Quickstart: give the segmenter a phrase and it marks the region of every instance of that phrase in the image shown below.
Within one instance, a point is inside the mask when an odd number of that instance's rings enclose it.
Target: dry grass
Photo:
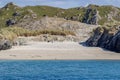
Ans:
[[[43,34],[57,35],[67,36],[65,35],[74,35],[75,37],[75,33],[71,31],[67,31],[53,30],[40,30],[32,31],[24,29],[20,27],[6,27],[8,28],[4,28],[0,29],[0,38],[3,39],[13,40],[19,36],[25,36],[26,37],[31,36],[35,36]]]

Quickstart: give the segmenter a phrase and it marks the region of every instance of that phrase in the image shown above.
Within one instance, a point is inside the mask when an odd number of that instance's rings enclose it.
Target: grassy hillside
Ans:
[[[98,24],[103,25],[106,23],[108,23],[119,22],[120,20],[120,8],[118,8],[111,6],[104,6],[90,5],[86,7],[80,7],[67,9],[63,9],[54,7],[46,6],[27,6],[22,8],[17,6],[17,5],[12,4],[14,3],[8,3],[6,6],[0,9],[0,27],[6,27],[6,22],[8,19],[12,19],[16,21],[16,24],[25,18],[25,16],[33,16],[35,13],[37,16],[36,20],[37,19],[39,19],[44,16],[55,17],[55,16],[64,18],[68,20],[74,20],[82,22],[85,22],[82,20],[86,19],[86,21],[88,20],[92,20],[92,19],[95,15],[93,11],[96,10],[98,13],[99,11],[100,20],[99,18]],[[90,7],[92,10],[87,16],[86,14],[87,12]],[[16,12],[20,14],[19,16],[14,16],[12,15]],[[113,20],[109,20],[108,14],[111,15],[112,19]]]

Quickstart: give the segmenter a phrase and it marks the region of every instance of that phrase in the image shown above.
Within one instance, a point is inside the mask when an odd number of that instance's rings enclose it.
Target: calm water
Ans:
[[[120,61],[103,61],[105,60],[97,61],[91,61],[87,60],[75,61],[41,61],[37,60],[39,61],[0,61],[0,80],[120,80]]]

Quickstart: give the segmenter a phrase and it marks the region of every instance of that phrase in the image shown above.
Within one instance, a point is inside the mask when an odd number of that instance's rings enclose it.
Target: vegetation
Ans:
[[[28,37],[29,36],[35,36],[43,34],[47,34],[56,35],[60,35],[64,36],[69,35],[75,35],[75,33],[71,31],[65,31],[55,30],[57,31],[53,30],[40,30],[32,31],[24,29],[20,27],[6,27],[8,28],[4,28],[0,29],[0,39],[4,39],[11,40],[11,41],[18,37],[19,36],[24,36]]]
[[[22,21],[20,20],[24,18],[24,16],[29,15],[31,16],[33,13],[37,14],[37,19],[39,19],[44,16],[54,17],[55,16],[64,18],[72,20],[73,16],[74,17],[78,18],[75,20],[82,22],[85,17],[86,12],[88,8],[89,7],[90,7],[94,10],[98,10],[99,12],[99,14],[101,18],[98,23],[101,25],[102,25],[107,22],[108,22],[107,17],[106,18],[107,14],[108,14],[112,11],[114,11],[112,7],[113,6],[102,6],[90,5],[87,7],[80,7],[76,8],[64,9],[54,7],[46,6],[29,6],[22,8],[19,7],[11,3],[10,3],[8,4],[4,7],[0,9],[0,38],[4,38],[7,39],[12,40],[18,36],[34,36],[42,34],[60,35],[66,36],[67,35],[75,35],[75,33],[71,31],[67,31],[53,30],[42,30],[32,31],[28,30],[18,27],[7,27],[6,22],[9,19],[13,19],[17,21],[17,22]],[[117,16],[113,17],[113,19],[117,20],[115,21],[119,21],[120,20],[119,15],[120,11]],[[20,15],[18,16],[14,16],[12,15],[16,12],[20,13]],[[95,12],[91,12],[89,15],[89,19],[90,18],[94,15],[91,15]],[[117,9],[120,10],[120,8]]]
[[[109,14],[112,10],[114,13],[114,8],[113,10],[112,6],[104,6],[90,5],[87,7],[69,8],[71,9],[63,9],[55,7],[45,6],[29,6],[22,8],[19,7],[11,3],[8,4],[4,7],[0,9],[0,28],[2,27],[6,27],[6,21],[9,19],[14,19],[18,22],[26,15],[32,15],[33,13],[37,14],[37,19],[38,19],[44,16],[54,17],[55,16],[64,18],[72,20],[73,16],[74,17],[78,18],[75,20],[82,22],[84,18],[88,7],[92,7],[90,8],[95,9],[100,12],[99,13],[99,14],[102,19],[100,21],[99,19],[99,24],[102,25],[107,22],[108,22],[107,17],[106,18],[107,14]],[[118,15],[113,17],[116,21],[119,21],[120,20],[119,16],[120,11],[118,14]],[[12,15],[16,12],[20,13],[20,15],[15,17]],[[94,15],[90,14],[89,13],[90,17],[90,18]],[[120,10],[119,7],[118,10]],[[31,10],[32,12],[29,11]]]

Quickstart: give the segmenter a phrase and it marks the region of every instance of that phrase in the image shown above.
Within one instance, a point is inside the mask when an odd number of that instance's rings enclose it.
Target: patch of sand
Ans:
[[[86,60],[91,59],[91,60],[94,59],[111,59],[115,60],[120,59],[120,54],[118,53],[107,51],[100,48],[94,47],[87,47],[83,46],[76,42],[55,42],[53,43],[49,42],[51,43],[45,42],[28,42],[26,45],[22,46],[16,46],[9,50],[6,50],[0,51],[0,59],[9,60],[81,60],[88,59]]]

